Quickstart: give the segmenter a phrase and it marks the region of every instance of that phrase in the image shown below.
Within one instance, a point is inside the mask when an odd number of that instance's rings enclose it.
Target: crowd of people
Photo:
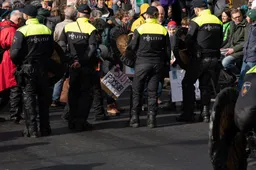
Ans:
[[[215,88],[219,78],[219,74],[235,75],[239,77],[232,85],[238,81],[238,89],[241,89],[244,75],[251,68],[256,65],[255,45],[256,1],[249,0],[249,3],[238,8],[231,8],[231,2],[224,0],[213,1],[195,0],[184,0],[154,1],[150,3],[136,4],[119,1],[110,2],[105,0],[89,1],[85,4],[68,4],[63,12],[54,1],[33,1],[29,4],[18,1],[6,1],[1,4],[0,15],[1,19],[0,26],[0,43],[1,47],[0,60],[0,106],[4,106],[9,101],[10,119],[17,123],[24,119],[26,125],[23,136],[33,137],[42,136],[51,135],[49,116],[49,107],[66,105],[62,118],[68,121],[69,128],[76,131],[88,130],[93,127],[86,121],[92,108],[95,114],[95,120],[106,120],[113,116],[118,116],[122,111],[115,100],[101,89],[100,80],[113,66],[123,70],[125,63],[120,59],[120,55],[135,62],[130,67],[135,67],[135,74],[133,80],[133,100],[130,123],[131,127],[140,127],[139,116],[143,106],[143,95],[147,90],[148,104],[148,127],[156,127],[156,116],[158,112],[158,106],[161,102],[160,98],[165,78],[169,75],[170,67],[179,67],[186,70],[186,74],[182,83],[183,93],[183,112],[176,121],[194,121],[194,107],[195,103],[194,82],[199,78],[202,102],[201,109],[201,119],[209,123],[211,91]],[[129,36],[126,54],[121,54],[116,44],[117,37],[122,34]],[[102,62],[97,56],[97,50],[101,46],[106,47],[107,52]],[[191,60],[187,63],[179,51],[185,50]],[[61,65],[52,59],[54,55],[59,55]],[[106,97],[107,107],[106,112],[103,101]],[[219,64],[220,63],[223,71],[220,73]],[[170,99],[170,105],[175,106]],[[39,114],[39,129],[37,124]]]

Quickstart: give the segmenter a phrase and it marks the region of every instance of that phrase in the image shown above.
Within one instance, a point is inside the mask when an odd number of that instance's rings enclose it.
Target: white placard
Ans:
[[[125,90],[128,87],[133,83],[131,81],[126,74],[122,72],[119,68],[115,67],[114,67],[101,79],[101,83],[103,90],[115,99],[117,99]]]
[[[180,69],[173,68],[169,73],[170,79],[171,88],[172,102],[179,102],[183,101],[182,88],[182,81],[184,77],[185,73],[185,71]],[[199,81],[197,80],[195,84],[195,94],[196,100],[200,100],[200,96]]]
[[[133,77],[135,73],[135,72],[134,68],[133,68],[126,66],[124,68],[124,72],[127,76],[128,74],[128,77]]]

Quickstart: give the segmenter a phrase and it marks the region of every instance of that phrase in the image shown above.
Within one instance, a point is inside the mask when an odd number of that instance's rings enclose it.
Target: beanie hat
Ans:
[[[21,11],[23,13],[27,15],[32,17],[36,17],[37,15],[37,8],[34,6],[30,5],[26,5]]]
[[[243,5],[239,8],[244,12],[245,15],[247,13],[249,9],[247,5]]]
[[[193,0],[192,3],[193,8],[203,8],[207,7],[208,3],[207,4],[207,0]]]
[[[247,16],[253,21],[256,21],[256,9],[253,9],[247,12]]]
[[[176,28],[177,26],[177,25],[175,21],[170,21],[167,26],[167,28]]]
[[[149,7],[149,4],[145,3],[141,5],[140,8],[140,15],[142,15],[146,12],[148,7]]]

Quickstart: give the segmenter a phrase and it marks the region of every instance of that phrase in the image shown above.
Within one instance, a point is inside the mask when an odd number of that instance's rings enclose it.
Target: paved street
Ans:
[[[77,133],[72,133],[68,130],[67,125],[60,117],[61,114],[60,109],[52,109],[51,116],[51,123],[53,131],[53,135],[48,137],[33,139],[20,137],[24,125],[15,125],[11,122],[0,123],[0,170],[210,170],[211,168],[208,153],[208,125],[203,123],[185,124],[175,123],[175,117],[179,112],[172,112],[160,111],[158,118],[159,127],[154,129],[149,129],[145,127],[146,121],[146,117],[142,115],[142,123],[143,127],[136,129],[127,127],[128,123],[128,109],[127,105],[128,93],[118,101],[126,111],[120,117],[106,121],[100,122],[94,122],[95,130],[87,132]]]

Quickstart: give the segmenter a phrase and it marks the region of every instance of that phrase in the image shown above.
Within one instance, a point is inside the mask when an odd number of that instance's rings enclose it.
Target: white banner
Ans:
[[[182,88],[182,81],[184,77],[185,73],[185,71],[180,69],[172,68],[173,69],[169,72],[171,88],[172,102],[179,102],[183,101]],[[195,84],[195,94],[196,100],[200,100],[200,96],[199,81],[197,80]]]
[[[131,81],[126,74],[122,72],[119,68],[115,67],[113,67],[101,80],[102,89],[111,96],[115,99],[117,99],[125,90],[128,87],[133,83]]]

